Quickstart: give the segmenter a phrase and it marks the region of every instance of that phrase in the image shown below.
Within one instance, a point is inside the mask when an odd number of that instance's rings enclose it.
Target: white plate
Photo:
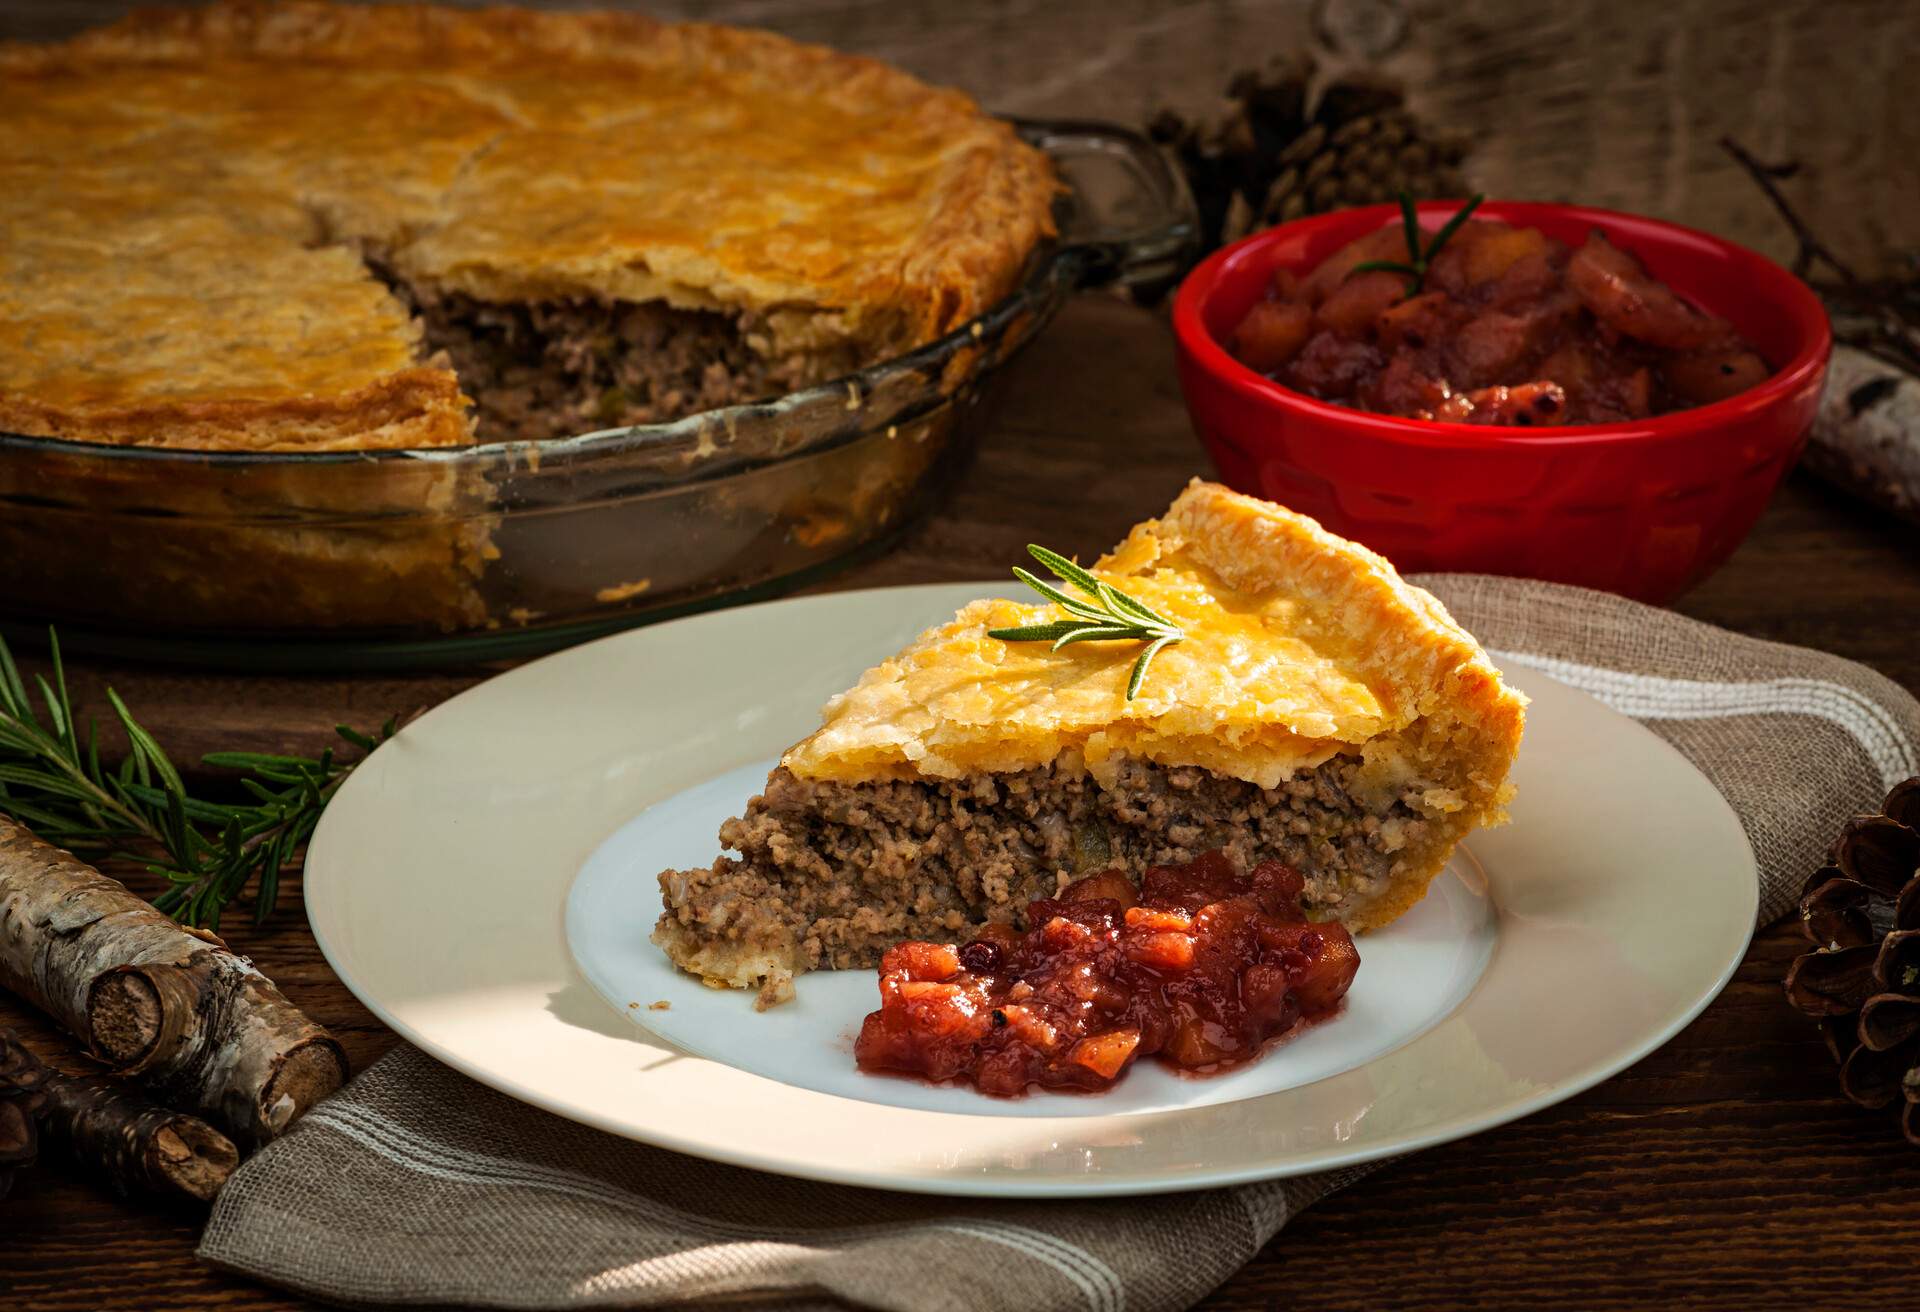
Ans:
[[[1746,950],[1757,902],[1753,858],[1737,821],[1712,786],[1654,734],[1534,670],[1507,671],[1534,699],[1516,777],[1512,825],[1475,836],[1418,909],[1360,943],[1364,963],[1345,1013],[1226,1078],[1188,1081],[1146,1066],[1106,1096],[1043,1095],[1008,1103],[853,1071],[850,1036],[877,998],[872,971],[802,976],[795,1005],[756,1015],[746,994],[713,992],[670,970],[645,940],[659,907],[655,872],[712,859],[716,826],[755,790],[774,754],[814,726],[819,705],[871,663],[993,585],[945,585],[845,593],[717,612],[619,635],[524,666],[455,698],[408,727],[343,785],[309,847],[305,895],[314,932],[332,968],[381,1020],[442,1061],[519,1099],[614,1133],[723,1161],[812,1178],[933,1193],[1027,1196],[1147,1193],[1270,1178],[1359,1162],[1475,1133],[1566,1098],[1625,1067],[1675,1034],[1717,994]]]

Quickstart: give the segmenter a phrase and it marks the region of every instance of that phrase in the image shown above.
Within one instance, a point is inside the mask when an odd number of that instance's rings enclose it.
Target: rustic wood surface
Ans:
[[[1762,932],[1729,989],[1673,1043],[1589,1093],[1502,1130],[1396,1162],[1302,1216],[1208,1302],[1208,1307],[1647,1307],[1655,1298],[1689,1307],[1908,1307],[1920,1213],[1920,1154],[1899,1148],[1889,1123],[1839,1100],[1822,1043],[1782,1001],[1778,982],[1801,944],[1790,926]],[[1541,5],[1514,0],[1334,0],[1324,8],[1350,25],[1379,8],[1406,19],[1406,37],[1385,59],[1433,122],[1476,138],[1469,177],[1494,195],[1577,199],[1677,218],[1786,255],[1786,237],[1712,144],[1731,131],[1764,156],[1808,161],[1794,188],[1808,215],[1852,259],[1881,265],[1920,245],[1920,125],[1903,80],[1920,39],[1920,7],[1900,0],[1727,0]],[[1012,403],[950,498],[888,555],[823,588],[998,576],[1027,539],[1097,551],[1205,466],[1181,414],[1162,322],[1097,296],[1078,301],[1017,367]],[[648,8],[761,25],[879,55],[972,91],[1003,112],[1140,118],[1161,105],[1203,110],[1234,70],[1312,39],[1313,6],[1240,0],[1069,0],[946,6],[878,0],[691,0]],[[1677,609],[1749,634],[1839,651],[1920,691],[1920,536],[1796,476],[1731,563]],[[11,1309],[287,1308],[303,1305],[261,1285],[211,1272],[191,1257],[203,1213],[187,1207],[114,1199],[64,1165],[24,1172],[0,1210],[0,1307]],[[278,678],[84,663],[71,671],[82,701],[97,707],[110,681],[180,759],[217,747],[312,751],[340,720],[362,725],[446,699],[488,670],[366,678]],[[230,925],[231,940],[342,1041],[358,1070],[395,1042],[327,970],[303,921],[293,877],[281,912],[262,930]],[[0,0],[0,39],[58,36],[131,7],[123,0]],[[53,1059],[76,1064],[55,1033],[3,998],[0,1017]],[[1322,51],[1328,68],[1354,59]]]

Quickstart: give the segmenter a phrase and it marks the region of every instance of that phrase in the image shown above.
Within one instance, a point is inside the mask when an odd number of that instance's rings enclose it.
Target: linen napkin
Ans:
[[[931,1198],[811,1183],[711,1163],[602,1134],[517,1103],[403,1046],[376,1064],[241,1168],[219,1197],[198,1251],[211,1263],[335,1302],[533,1308],[759,1303],[784,1307],[856,1306],[925,1312],[1152,1311],[1187,1307],[1241,1266],[1297,1213],[1370,1167],[1236,1188],[1136,1199],[1006,1202]],[[1845,818],[1873,806],[1896,781],[1920,772],[1920,704],[1885,677],[1831,655],[1746,638],[1618,597],[1532,581],[1439,574],[1421,579],[1493,653],[1540,667],[1649,725],[1715,782],[1740,817],[1758,858],[1762,923],[1781,915]]]

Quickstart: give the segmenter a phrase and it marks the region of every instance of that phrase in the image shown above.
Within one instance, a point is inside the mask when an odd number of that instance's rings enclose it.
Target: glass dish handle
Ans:
[[[1017,119],[1015,124],[1027,142],[1048,153],[1070,190],[1056,213],[1060,231],[1058,253],[1077,261],[1076,280],[1083,286],[1117,283],[1126,286],[1168,282],[1182,273],[1198,247],[1198,213],[1184,178],[1162,150],[1141,133],[1118,125],[1093,121]]]

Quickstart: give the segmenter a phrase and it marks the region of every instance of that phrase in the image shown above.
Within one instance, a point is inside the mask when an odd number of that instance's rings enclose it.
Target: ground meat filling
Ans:
[[[512,304],[483,302],[457,293],[423,302],[421,315],[429,348],[444,352],[475,408],[476,434],[482,441],[546,439],[614,427],[669,420],[710,409],[778,396],[810,383],[806,359],[762,356],[748,345],[745,316],[673,308],[659,303],[564,301]]]
[[[408,283],[372,259],[368,266],[406,303],[421,323],[427,354],[444,358],[475,405],[476,437],[482,441],[546,439],[629,425],[667,421],[728,405],[770,399],[820,381],[839,370],[811,353],[766,354],[750,340],[761,326],[750,313],[679,309],[662,303],[576,299],[512,303],[483,301],[461,293],[441,292]]]
[[[709,870],[667,871],[660,876],[665,909],[654,939],[691,970],[716,960],[715,946],[739,945],[743,955],[788,956],[793,969],[872,967],[887,948],[909,937],[945,940],[992,919],[1016,924],[1030,899],[1051,896],[1074,875],[1115,867],[1132,872],[1190,861],[1221,848],[1243,868],[1275,858],[1306,873],[1306,906],[1334,915],[1349,898],[1370,896],[1384,886],[1400,849],[1423,836],[1427,822],[1404,796],[1369,811],[1348,792],[1358,760],[1338,757],[1270,789],[1189,767],[1170,768],[1133,760],[1123,763],[1110,790],[1083,775],[1050,768],[956,781],[904,781],[849,784],[804,780],[778,769],[744,815],[723,825],[720,841],[739,856],[722,856]]]

